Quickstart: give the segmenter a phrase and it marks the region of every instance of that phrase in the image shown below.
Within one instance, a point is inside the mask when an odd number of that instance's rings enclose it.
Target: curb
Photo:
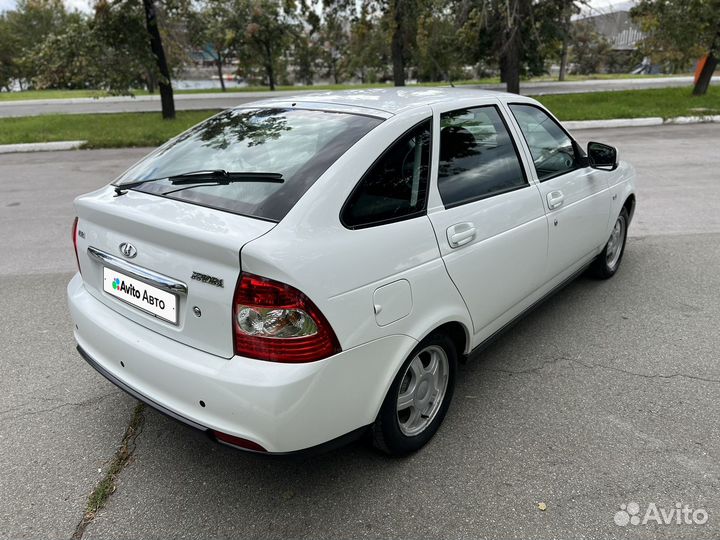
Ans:
[[[39,143],[10,144],[6,145],[0,145],[0,154],[37,152],[48,151],[74,150],[82,147],[87,141],[81,140],[75,141],[63,141]]]
[[[594,120],[584,121],[570,121],[562,122],[563,126],[570,130],[635,127],[642,127],[668,125],[680,125],[710,123],[720,123],[720,115],[712,115],[708,116],[697,116],[677,117],[664,119],[661,117],[656,117],[625,119]]]

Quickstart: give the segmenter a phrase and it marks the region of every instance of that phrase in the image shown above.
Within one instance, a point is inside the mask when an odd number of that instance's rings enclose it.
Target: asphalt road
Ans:
[[[160,111],[160,97],[156,96],[114,97],[97,99],[85,98],[13,101],[0,101],[0,117],[33,116],[52,113],[65,114],[137,112]],[[561,94],[622,90],[691,86],[693,77],[650,77],[643,78],[556,82],[529,82],[521,84],[521,94],[528,95]],[[195,94],[175,94],[175,105],[177,110],[226,109],[255,100],[285,95],[296,95],[299,91],[257,92],[239,92]],[[500,84],[473,85],[474,88],[504,91],[506,86]],[[720,84],[720,75],[713,78],[713,84]]]
[[[260,458],[222,447],[148,409],[131,460],[119,476],[117,490],[87,529],[84,538],[356,537],[591,538],[717,538],[720,534],[720,367],[717,361],[720,344],[720,184],[716,181],[720,163],[720,126],[698,125],[578,132],[581,139],[614,142],[638,170],[638,208],[621,271],[606,283],[580,278],[539,307],[492,346],[461,369],[455,399],[441,430],[422,452],[402,460],[388,459],[361,443],[319,456],[298,460]],[[75,268],[70,239],[73,196],[102,185],[143,154],[142,149],[0,155],[0,311],[4,323],[0,327],[0,538],[70,538],[82,516],[87,499],[116,450],[136,402],[98,376],[75,352],[65,300],[65,286]],[[642,515],[651,503],[668,512],[677,502],[706,510],[710,519],[703,525],[616,525],[613,519],[621,504],[639,502]]]

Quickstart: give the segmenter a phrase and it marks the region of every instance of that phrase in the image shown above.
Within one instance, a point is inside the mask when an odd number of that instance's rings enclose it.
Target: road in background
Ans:
[[[124,96],[100,98],[84,98],[8,101],[0,101],[0,117],[34,116],[45,114],[71,114],[137,112],[159,112],[160,106],[159,95],[130,97]],[[554,82],[526,82],[521,84],[521,94],[528,95],[560,94],[675,87],[692,86],[693,77],[650,77],[642,78]],[[296,91],[256,92],[236,92],[193,94],[175,94],[175,105],[177,110],[226,109],[253,101],[286,95],[296,95],[303,92],[301,88]],[[505,84],[465,85],[463,88],[472,88],[505,91]],[[720,75],[713,78],[713,84],[720,84]],[[409,89],[422,89],[423,87],[408,86]]]
[[[388,459],[360,443],[321,456],[296,460],[264,458],[227,449],[149,409],[130,464],[120,474],[117,491],[86,531],[85,538],[344,537],[556,537],[711,538],[720,535],[720,369],[718,365],[720,302],[720,185],[715,172],[720,169],[720,129],[716,124],[577,132],[583,141],[596,140],[613,143],[638,169],[638,207],[621,271],[612,280],[600,282],[582,277],[547,301],[461,370],[454,402],[439,433],[424,450],[404,460]],[[70,537],[83,514],[86,499],[113,455],[136,403],[87,366],[74,350],[64,288],[76,268],[70,240],[73,196],[104,185],[146,151],[136,149],[64,152],[0,156],[0,311],[3,315],[0,391],[0,521],[2,538]],[[632,501],[672,509],[677,501],[709,512],[706,525],[645,525],[618,527],[612,519],[622,505]]]

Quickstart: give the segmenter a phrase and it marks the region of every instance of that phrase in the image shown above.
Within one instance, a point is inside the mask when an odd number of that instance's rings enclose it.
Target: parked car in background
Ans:
[[[310,93],[247,104],[216,115],[165,144],[123,174],[113,184],[78,198],[73,234],[79,269],[67,288],[79,352],[100,373],[138,399],[224,443],[256,452],[285,453],[329,447],[371,430],[376,447],[398,456],[420,449],[438,429],[451,403],[459,362],[543,298],[586,269],[605,279],[618,271],[635,205],[634,171],[610,146],[592,142],[585,152],[555,118],[535,100],[515,95],[472,90],[423,88]]]

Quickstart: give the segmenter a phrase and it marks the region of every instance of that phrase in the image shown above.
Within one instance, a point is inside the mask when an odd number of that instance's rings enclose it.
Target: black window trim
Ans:
[[[341,208],[339,216],[340,222],[346,229],[353,230],[363,229],[373,227],[380,226],[423,216],[427,214],[427,207],[429,196],[431,177],[433,144],[434,140],[433,133],[433,117],[432,115],[413,125],[391,142],[366,170],[356,184],[351,192],[346,199]],[[427,184],[422,207],[414,212],[401,216],[373,221],[356,225],[350,225],[345,222],[344,215],[348,205],[364,180],[377,163],[383,159],[394,145],[406,136],[423,124],[430,121],[430,142],[428,152],[428,161]]]
[[[585,156],[580,146],[577,142],[548,109],[540,105],[526,102],[507,102],[508,108],[513,117],[530,153],[531,163],[538,177],[538,182],[542,183],[587,167],[583,159]],[[571,142],[575,156],[576,165],[572,168],[565,171],[558,172],[540,179],[537,173],[529,143],[511,106],[516,105],[527,106],[535,108],[546,114],[551,121],[568,137]]]
[[[436,181],[439,194],[444,207],[447,210],[482,200],[519,190],[531,187],[531,184],[528,178],[524,160],[520,154],[515,137],[509,127],[503,111],[497,104],[486,104],[482,105],[466,107],[449,111],[444,111],[440,113],[440,122],[442,119],[442,115],[454,112],[485,108],[490,107],[495,108],[498,115],[501,120],[512,143],[518,163],[523,174],[524,185],[516,186],[500,190],[459,201],[448,204],[444,202],[439,186],[439,173]]]

